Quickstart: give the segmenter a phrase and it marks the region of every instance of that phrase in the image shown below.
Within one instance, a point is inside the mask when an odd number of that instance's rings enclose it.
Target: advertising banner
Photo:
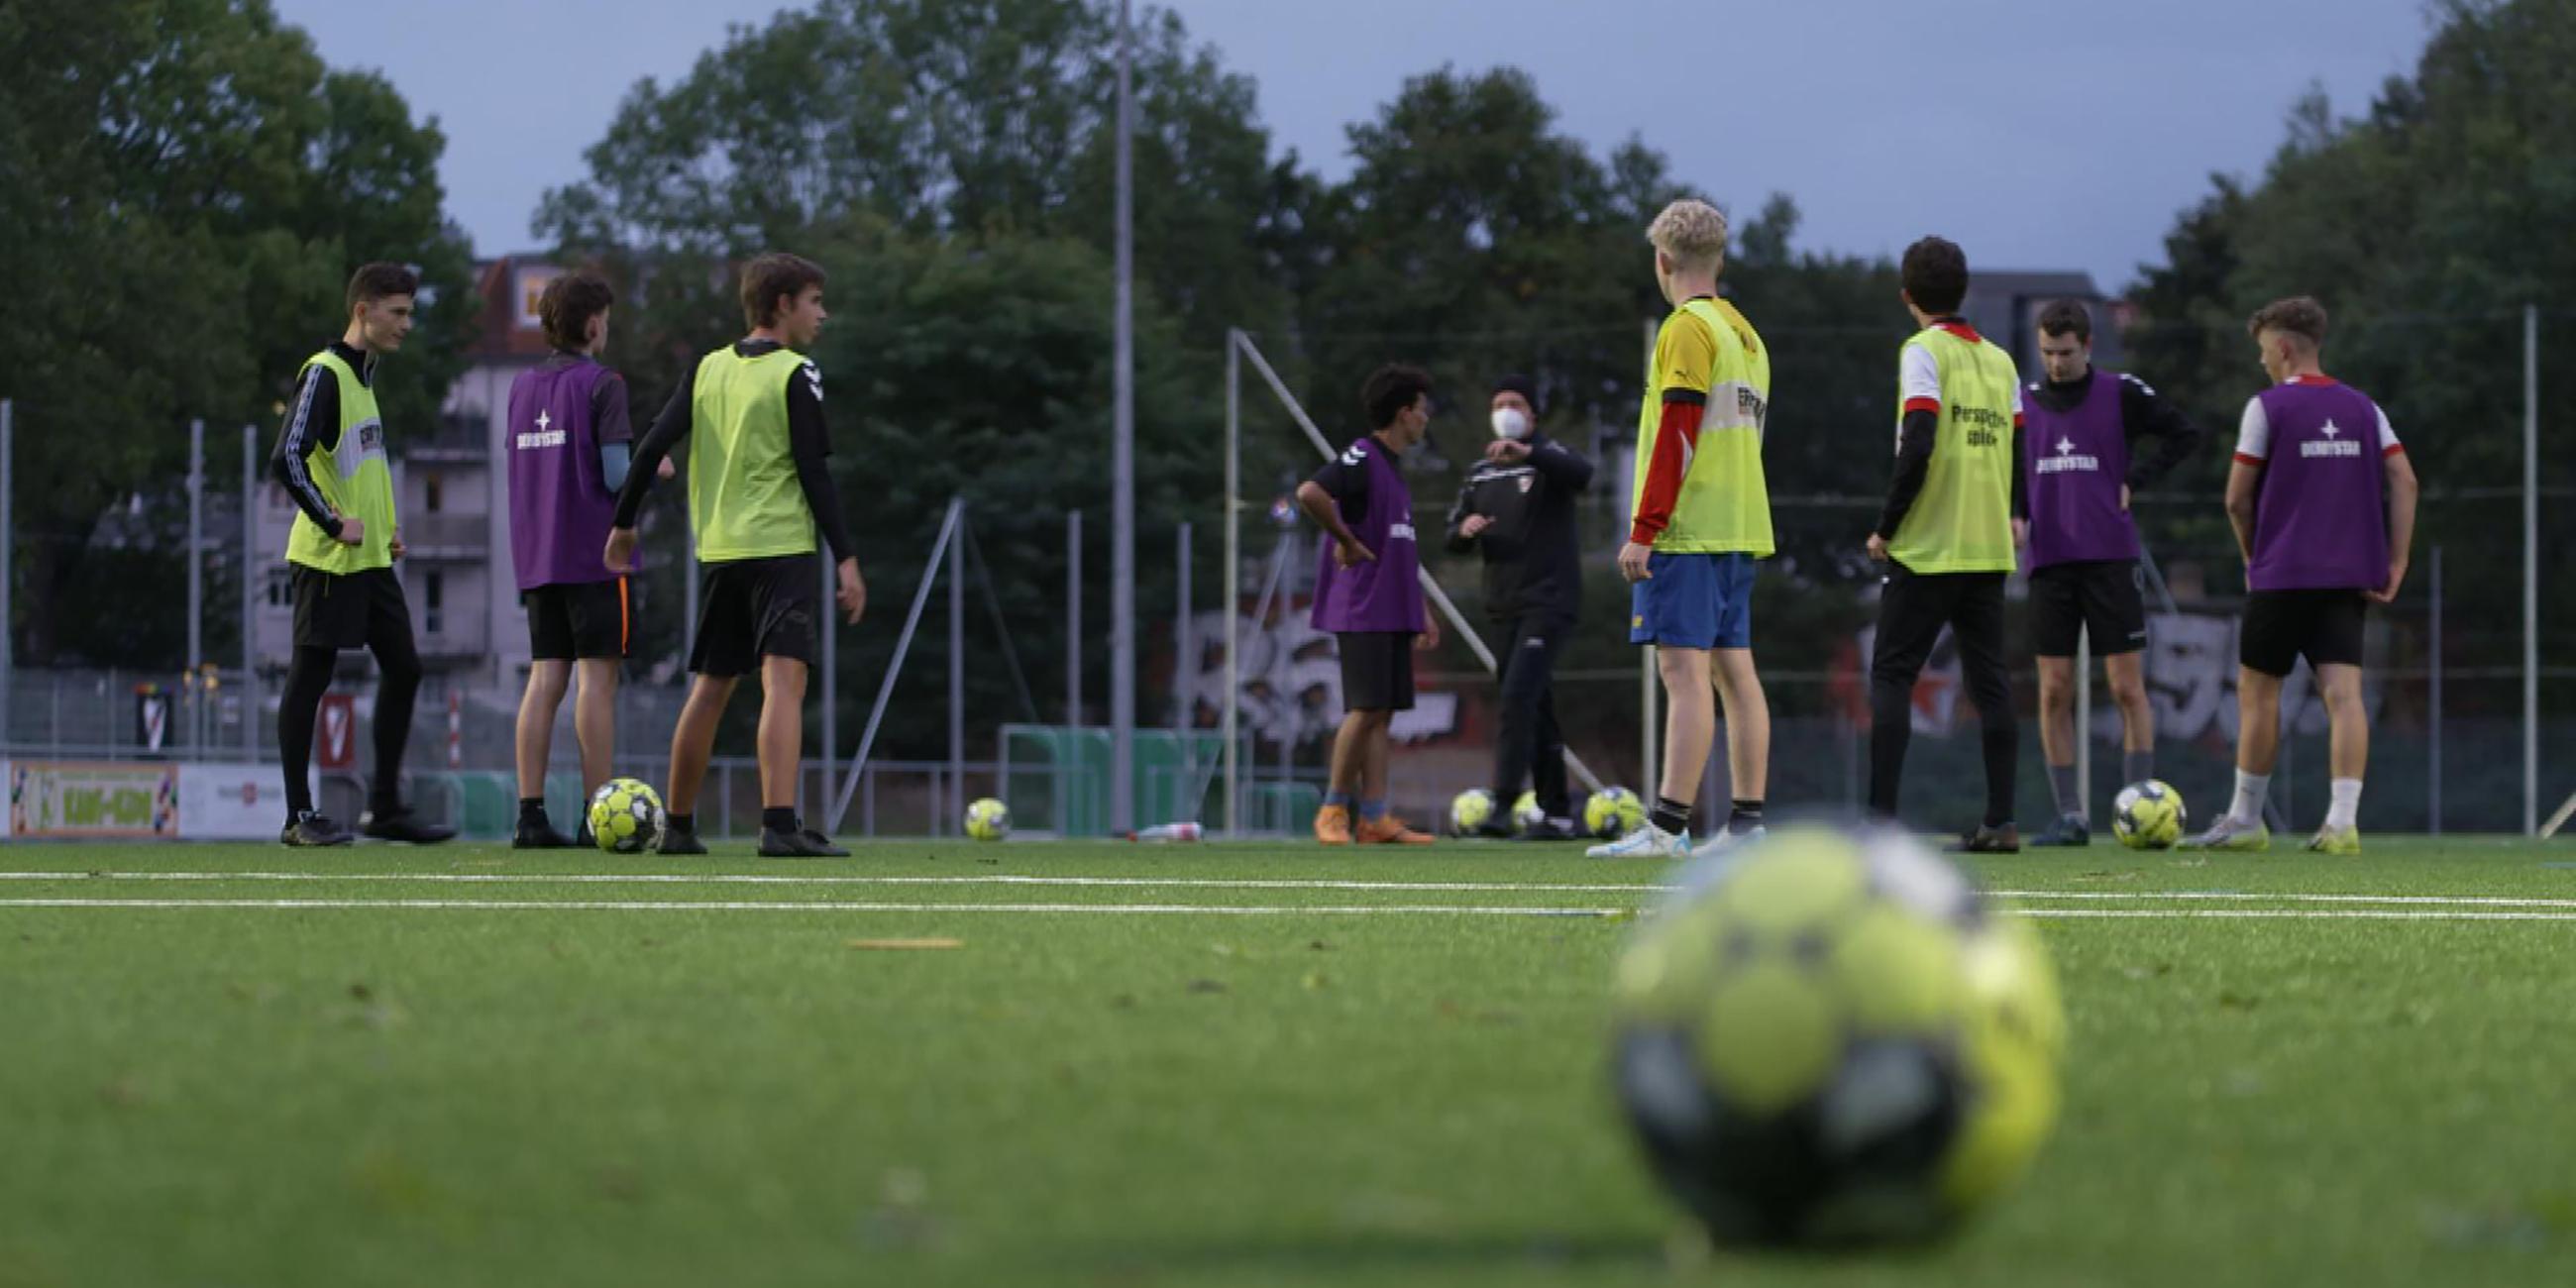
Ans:
[[[189,840],[274,840],[286,818],[283,777],[276,765],[212,764],[189,763],[178,766],[178,837]]]
[[[53,762],[21,760],[9,765],[10,833],[15,838],[42,839],[172,838],[178,835],[177,769],[172,765],[117,762]]]

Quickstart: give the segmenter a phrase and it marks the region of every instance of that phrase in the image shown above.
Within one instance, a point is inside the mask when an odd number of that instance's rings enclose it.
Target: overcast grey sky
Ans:
[[[1634,131],[1672,158],[1679,175],[1748,215],[1771,190],[1791,192],[1806,213],[1802,247],[1891,255],[1924,231],[1951,235],[1988,268],[2084,268],[2115,290],[2155,259],[2175,214],[2205,193],[2212,172],[2255,174],[2279,143],[2286,109],[2309,84],[2323,85],[2341,114],[2360,113],[2386,77],[2411,70],[2428,30],[2418,0],[1943,0],[1592,0],[1294,0],[1174,0],[1194,39],[1216,45],[1226,66],[1252,76],[1274,144],[1331,177],[1347,172],[1344,125],[1371,116],[1409,75],[1447,64],[1469,70],[1509,64],[1531,71],[1568,132],[1606,148]],[[309,30],[332,65],[378,68],[450,137],[443,172],[450,209],[484,255],[530,246],[529,217],[541,190],[581,174],[580,152],[600,136],[625,90],[642,75],[675,80],[735,22],[757,22],[785,6],[768,0],[275,0],[284,18]],[[1670,110],[1705,85],[1722,87],[1722,111],[1678,125]],[[595,68],[588,84],[563,69]]]

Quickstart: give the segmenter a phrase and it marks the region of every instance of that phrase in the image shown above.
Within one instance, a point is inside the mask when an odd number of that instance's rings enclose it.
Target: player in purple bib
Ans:
[[[2248,325],[2273,384],[2246,404],[2225,502],[2247,564],[2247,601],[2240,636],[2240,725],[2235,792],[2229,812],[2187,848],[2262,850],[2270,843],[2261,812],[2278,751],[2281,682],[2304,655],[2326,703],[2331,722],[2331,804],[2324,823],[2305,848],[2330,855],[2360,852],[2357,819],[2369,738],[2361,681],[2365,606],[2393,601],[2407,572],[2418,492],[2415,473],[2384,412],[2367,396],[2324,375],[2318,360],[2328,318],[2316,300],[2298,296],[2257,311]]]
[[[2028,844],[2039,847],[2086,845],[2090,837],[2084,788],[2076,782],[2075,669],[2079,636],[2102,658],[2110,691],[2123,720],[2123,783],[2153,777],[2153,720],[2140,657],[2147,638],[2139,539],[2130,512],[2131,493],[2162,477],[2196,448],[2202,433],[2136,376],[2097,370],[2091,364],[2091,318],[2082,303],[2062,299],[2044,307],[2037,322],[2044,380],[2030,384],[2024,401],[2027,449],[2014,524],[2029,574],[2031,632],[2038,671],[2041,739],[2058,819]],[[2132,444],[2151,436],[2154,452],[2133,456]]]
[[[605,343],[613,294],[604,279],[586,271],[553,278],[539,297],[538,313],[554,353],[513,381],[508,411],[509,487],[513,563],[530,630],[532,662],[516,726],[519,811],[514,848],[555,848],[577,844],[552,827],[544,806],[544,784],[556,714],[575,673],[581,680],[574,715],[585,798],[607,780],[611,768],[615,695],[621,662],[628,653],[633,629],[627,578],[608,569],[599,556],[612,525],[617,495],[628,473],[632,436],[623,379],[595,358]]]
[[[1429,844],[1433,838],[1402,823],[1387,811],[1387,778],[1392,714],[1414,706],[1413,651],[1437,648],[1440,631],[1426,610],[1419,578],[1419,554],[1408,489],[1396,462],[1427,436],[1431,402],[1429,377],[1412,367],[1388,366],[1369,376],[1361,397],[1374,432],[1358,439],[1297,489],[1298,504],[1327,534],[1320,551],[1311,620],[1316,628],[1337,635],[1345,715],[1334,742],[1327,795],[1313,825],[1322,844],[1376,843]]]

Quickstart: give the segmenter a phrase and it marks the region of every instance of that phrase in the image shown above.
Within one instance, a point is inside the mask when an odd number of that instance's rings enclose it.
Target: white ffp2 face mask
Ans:
[[[1492,429],[1497,438],[1518,440],[1527,437],[1531,429],[1531,422],[1527,414],[1515,408],[1502,408],[1491,412]]]

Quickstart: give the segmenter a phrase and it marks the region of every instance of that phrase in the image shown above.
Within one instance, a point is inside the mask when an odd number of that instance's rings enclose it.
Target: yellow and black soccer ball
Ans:
[[[2135,849],[2165,849],[2177,844],[2187,829],[2188,821],[2184,801],[2176,790],[2162,781],[2150,779],[2123,788],[2114,799],[2112,826],[2114,836],[2122,845]]]
[[[634,778],[615,778],[604,784],[591,798],[586,811],[589,829],[598,848],[609,853],[634,854],[658,849],[666,824],[664,806],[654,788]]]
[[[1958,867],[1900,832],[1798,825],[1683,871],[1678,892],[1645,922],[1618,966],[1612,1061],[1616,1090],[1653,1169],[1668,1191],[1722,1243],[1827,1245],[1918,1241],[1940,1234],[1996,1196],[2024,1171],[2055,1122],[2065,1025],[2053,969],[2032,923],[1986,900]]]
[[[1635,830],[1646,821],[1647,811],[1641,799],[1630,788],[1612,787],[1593,793],[1586,801],[1583,819],[1586,830],[1597,838],[1614,839]]]

